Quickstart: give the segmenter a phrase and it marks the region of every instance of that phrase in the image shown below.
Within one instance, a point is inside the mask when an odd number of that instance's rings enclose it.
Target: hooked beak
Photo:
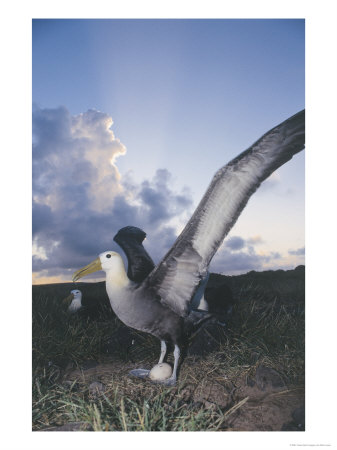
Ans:
[[[95,260],[90,263],[86,266],[74,272],[72,279],[74,282],[83,277],[89,274],[97,271],[102,270],[101,262],[99,258],[96,258]]]
[[[67,305],[68,306],[69,306],[71,302],[74,298],[74,294],[70,294],[70,295],[63,299],[62,302],[62,303]]]

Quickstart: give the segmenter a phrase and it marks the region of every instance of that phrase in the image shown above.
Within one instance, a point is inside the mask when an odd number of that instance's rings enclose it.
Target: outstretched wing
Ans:
[[[217,171],[210,185],[193,215],[170,250],[146,280],[147,285],[155,290],[160,297],[161,301],[181,316],[186,316],[189,311],[189,303],[201,280],[205,276],[210,261],[241,213],[251,196],[266,178],[304,148],[305,128],[305,114],[304,109],[269,131],[248,149]]]

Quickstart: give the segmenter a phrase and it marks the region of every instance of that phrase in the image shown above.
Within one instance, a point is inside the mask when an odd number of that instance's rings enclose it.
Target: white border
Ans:
[[[2,246],[1,270],[3,286],[3,305],[1,333],[2,368],[1,372],[2,402],[2,447],[6,449],[90,449],[94,446],[102,450],[119,444],[124,448],[148,449],[154,438],[164,448],[192,446],[197,449],[212,445],[220,445],[229,449],[287,449],[293,444],[304,446],[331,444],[336,449],[336,424],[335,411],[336,389],[336,299],[334,283],[336,276],[336,148],[336,45],[337,39],[336,4],[335,0],[322,0],[318,2],[287,0],[281,2],[238,0],[231,2],[208,1],[201,3],[180,0],[163,3],[152,1],[69,1],[48,2],[42,1],[7,2],[1,6],[1,45],[2,67],[1,75],[5,101],[2,105],[1,115],[5,137],[2,150],[3,161],[1,183],[3,214],[1,226]],[[306,370],[307,383],[306,410],[307,416],[306,431],[302,433],[287,432],[181,433],[31,433],[31,380],[30,363],[31,341],[30,308],[31,264],[30,150],[31,140],[31,18],[50,18],[306,18],[306,44],[307,173],[306,194],[306,212],[307,315],[306,326],[307,363]]]

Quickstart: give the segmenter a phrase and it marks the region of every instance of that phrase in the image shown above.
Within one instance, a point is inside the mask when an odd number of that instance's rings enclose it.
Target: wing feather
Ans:
[[[159,264],[151,273],[145,282],[158,292],[162,302],[168,306],[181,316],[186,316],[189,311],[189,304],[202,278],[206,275],[208,266],[215,253],[241,213],[251,196],[265,179],[272,173],[304,148],[305,126],[305,114],[303,110],[269,131],[248,149],[216,172],[211,183],[190,220],[170,250]]]
[[[131,226],[126,226],[118,231],[118,232],[113,239],[123,250],[126,255],[128,262],[128,278],[133,281],[139,283],[145,279],[153,269],[155,265],[152,259],[143,246],[143,242],[146,236],[145,232],[139,228]]]

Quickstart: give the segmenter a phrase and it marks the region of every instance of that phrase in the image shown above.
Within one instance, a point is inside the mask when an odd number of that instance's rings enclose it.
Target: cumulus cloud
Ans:
[[[256,252],[252,242],[259,244],[261,239],[250,238],[246,240],[238,236],[234,236],[228,239],[228,240],[215,256],[210,266],[211,271],[233,275],[246,272],[253,270],[258,271],[264,270],[267,267],[279,267],[278,260],[283,257],[277,252],[272,252],[260,254]]]
[[[125,154],[126,148],[114,135],[111,129],[112,119],[106,114],[93,110],[73,117],[66,108],[42,109],[35,107],[33,114],[33,239],[34,245],[33,270],[43,276],[63,275],[70,278],[71,271],[88,262],[99,253],[108,249],[118,249],[112,238],[120,228],[127,225],[134,225],[144,228],[155,244],[148,247],[152,257],[156,260],[163,256],[172,244],[176,236],[175,227],[170,223],[174,219],[183,216],[189,211],[192,205],[191,195],[187,190],[177,193],[172,190],[171,175],[166,169],[157,170],[152,179],[144,181],[140,184],[134,183],[130,177],[124,185],[115,163],[117,157]]]
[[[120,177],[118,170],[114,163],[118,156],[125,154],[126,148],[114,135],[111,129],[112,120],[107,114],[94,110],[90,110],[85,113],[73,116],[63,107],[52,109],[42,109],[35,107],[33,111],[33,184],[34,200],[37,204],[49,206],[53,211],[66,208],[71,209],[88,201],[92,210],[101,211],[106,210],[112,206],[115,196],[121,192]]]

